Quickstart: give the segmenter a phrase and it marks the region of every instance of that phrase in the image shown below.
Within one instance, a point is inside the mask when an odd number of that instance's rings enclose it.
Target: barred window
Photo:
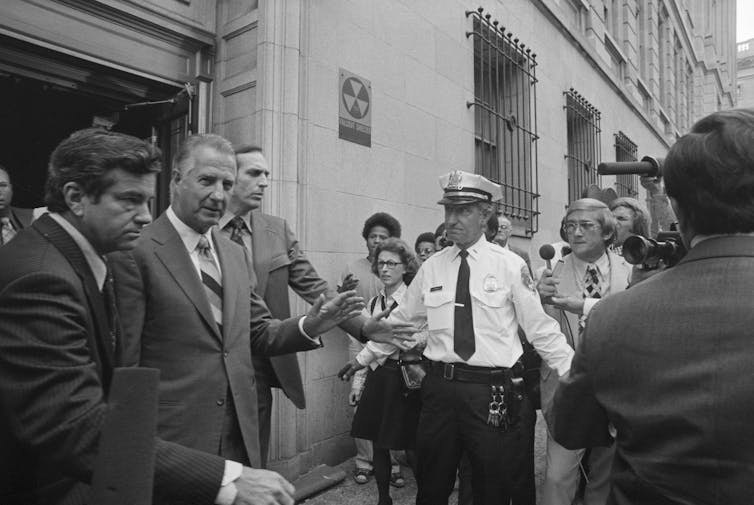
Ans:
[[[474,59],[474,102],[467,102],[467,107],[474,107],[475,117],[475,172],[502,185],[503,199],[500,203],[500,211],[510,219],[515,229],[523,230],[528,237],[538,231],[537,139],[536,106],[536,55],[495,20],[480,8],[475,11],[467,11],[465,16],[472,18],[472,31],[465,34],[473,39]]]
[[[621,162],[637,161],[638,146],[626,136],[623,132],[619,131],[615,136],[616,161]],[[616,176],[616,191],[619,197],[628,197],[635,198],[638,196],[639,176],[635,174],[621,174]]]
[[[567,124],[567,135],[568,151],[565,156],[568,164],[568,204],[580,198],[582,193],[589,185],[599,183],[596,168],[601,159],[600,134],[600,112],[572,88],[564,93],[566,98]]]

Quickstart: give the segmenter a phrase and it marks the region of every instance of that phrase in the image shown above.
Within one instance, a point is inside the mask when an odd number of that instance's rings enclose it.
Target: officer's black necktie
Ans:
[[[469,359],[475,352],[475,344],[471,300],[469,289],[469,281],[470,273],[469,266],[467,261],[468,251],[464,249],[460,251],[461,262],[459,268],[456,288],[454,322],[454,351],[465,361]]]

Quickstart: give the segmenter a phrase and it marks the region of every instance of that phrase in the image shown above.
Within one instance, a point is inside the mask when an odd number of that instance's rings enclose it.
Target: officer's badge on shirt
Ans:
[[[536,293],[536,290],[534,282],[530,274],[527,266],[523,265],[521,269],[521,279],[524,286],[532,292]]]

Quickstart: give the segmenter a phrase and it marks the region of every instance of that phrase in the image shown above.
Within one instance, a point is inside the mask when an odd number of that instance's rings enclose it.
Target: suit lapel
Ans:
[[[164,213],[151,226],[151,239],[154,243],[154,253],[187,297],[192,303],[206,323],[211,329],[216,338],[223,340],[213,316],[212,311],[201,281],[187,250],[178,233],[172,225]]]
[[[262,212],[252,212],[250,218],[252,233],[252,258],[254,269],[257,279],[256,291],[260,297],[264,298],[269,277],[269,269],[271,258],[271,251],[264,245],[270,243],[267,236],[262,236],[270,233],[269,224]]]
[[[239,310],[249,310],[248,296],[245,302],[240,294],[244,292],[243,282],[248,283],[247,276],[241,276],[240,272],[245,272],[246,268],[241,252],[238,248],[214,228],[212,234],[222,272],[223,284],[223,331],[226,345],[231,346],[238,332],[234,331],[234,324],[238,318],[236,316]]]
[[[104,367],[111,371],[114,365],[113,360],[114,352],[111,341],[107,315],[103,298],[90,267],[86,260],[82,251],[69,234],[48,215],[44,215],[32,224],[41,234],[55,246],[71,265],[76,274],[81,278],[96,331],[93,344],[97,346],[96,352],[101,357]],[[110,373],[103,373],[103,379],[108,383]]]

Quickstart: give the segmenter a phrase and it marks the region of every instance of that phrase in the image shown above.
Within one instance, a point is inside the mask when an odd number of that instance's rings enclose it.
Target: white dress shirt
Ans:
[[[475,352],[466,363],[470,365],[488,367],[512,367],[523,353],[518,334],[518,324],[522,326],[528,338],[546,362],[561,375],[569,369],[573,351],[562,334],[556,321],[544,312],[526,264],[518,255],[488,242],[483,235],[468,250],[468,262],[470,270],[469,290],[471,295],[475,340]],[[454,351],[453,337],[456,283],[461,260],[459,256],[460,249],[455,245],[436,253],[425,261],[409,287],[401,303],[391,314],[389,321],[406,322],[419,326],[426,323],[429,331],[424,356],[431,360],[450,363],[463,361]]]

